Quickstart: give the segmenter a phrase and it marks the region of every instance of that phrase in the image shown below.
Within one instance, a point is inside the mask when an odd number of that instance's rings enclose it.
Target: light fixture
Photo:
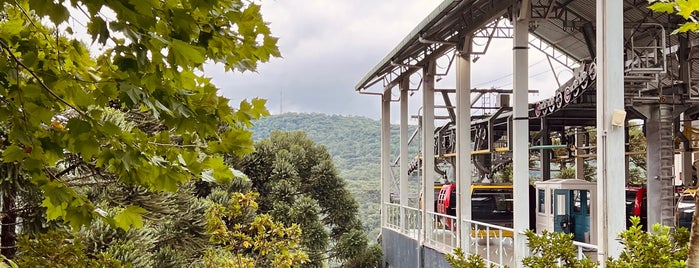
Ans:
[[[626,115],[626,111],[624,110],[618,109],[614,109],[612,114],[611,123],[612,126],[623,127],[625,124]]]

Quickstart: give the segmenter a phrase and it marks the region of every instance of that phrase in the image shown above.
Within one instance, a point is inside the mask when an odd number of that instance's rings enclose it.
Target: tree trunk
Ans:
[[[688,257],[686,263],[686,267],[691,268],[699,268],[699,213],[694,212],[692,222],[690,233],[690,243],[688,253]],[[695,208],[699,208],[699,198],[695,197]]]
[[[10,259],[14,258],[16,251],[17,251],[16,246],[17,237],[16,230],[17,212],[15,208],[16,204],[15,200],[16,196],[16,191],[15,187],[11,187],[18,181],[16,177],[19,173],[17,172],[16,165],[12,163],[7,163],[2,165],[1,174],[0,178],[7,178],[0,192],[2,192],[2,215],[0,231],[0,253]]]

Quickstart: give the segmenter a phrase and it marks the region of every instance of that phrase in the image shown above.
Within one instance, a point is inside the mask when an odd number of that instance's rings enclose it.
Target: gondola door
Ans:
[[[558,232],[571,233],[573,229],[573,218],[571,217],[572,205],[571,191],[567,189],[553,189],[553,196],[552,200],[553,204],[554,224],[554,231]]]

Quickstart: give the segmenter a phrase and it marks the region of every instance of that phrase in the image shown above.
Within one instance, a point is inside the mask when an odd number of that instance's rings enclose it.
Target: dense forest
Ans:
[[[266,117],[254,122],[253,131],[253,139],[258,140],[269,137],[271,131],[304,131],[310,139],[325,146],[330,153],[340,176],[345,179],[349,190],[355,198],[359,205],[360,218],[370,238],[376,238],[379,232],[380,214],[380,121],[364,117],[318,114],[285,113],[285,114]],[[398,140],[394,139],[391,146],[393,156],[398,154]],[[398,137],[399,126],[392,125],[392,137]],[[415,126],[411,126],[410,132],[415,131]]]

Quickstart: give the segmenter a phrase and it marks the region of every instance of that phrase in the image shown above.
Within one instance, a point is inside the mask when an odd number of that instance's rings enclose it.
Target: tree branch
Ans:
[[[205,145],[186,145],[170,144],[151,142],[147,142],[150,144],[158,146],[176,147],[179,148],[207,148],[207,146]]]
[[[57,174],[56,175],[52,175],[52,180],[58,179],[59,178],[69,172],[73,170],[82,164],[82,161],[78,161],[80,162],[75,163],[67,168],[63,170]]]
[[[50,89],[36,73],[30,69],[13,54],[10,47],[1,40],[0,41],[0,47],[2,47],[14,61],[22,67],[34,77],[39,83],[43,89],[49,93],[49,94],[60,102],[73,109],[77,112],[82,116],[89,119],[89,116],[79,109],[65,100],[63,99]]]

